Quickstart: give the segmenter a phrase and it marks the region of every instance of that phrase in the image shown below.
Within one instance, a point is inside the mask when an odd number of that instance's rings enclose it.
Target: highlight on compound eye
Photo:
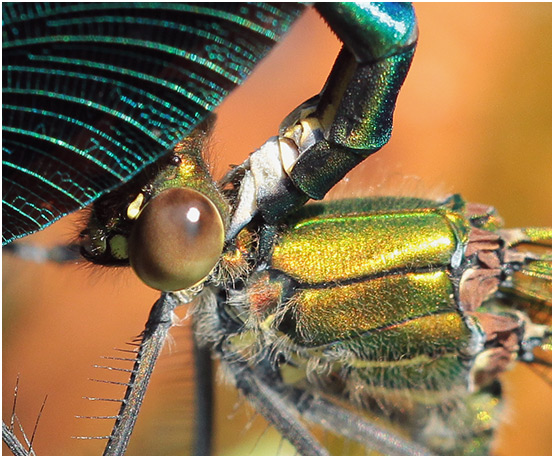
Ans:
[[[217,263],[222,253],[224,241],[224,225],[218,210],[208,197],[190,188],[171,188],[162,192],[148,203],[139,215],[129,237],[129,259],[132,267],[140,279],[150,287],[163,291],[176,291],[189,288],[197,284],[207,276]]]

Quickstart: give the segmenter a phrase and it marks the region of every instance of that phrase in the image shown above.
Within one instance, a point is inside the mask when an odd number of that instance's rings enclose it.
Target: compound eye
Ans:
[[[129,238],[129,259],[132,267],[140,279],[150,287],[163,291],[175,291],[192,287],[206,277],[217,263],[222,253],[224,241],[224,228],[221,216],[213,203],[204,195],[194,190],[186,188],[172,188],[162,192],[148,203],[137,218]]]

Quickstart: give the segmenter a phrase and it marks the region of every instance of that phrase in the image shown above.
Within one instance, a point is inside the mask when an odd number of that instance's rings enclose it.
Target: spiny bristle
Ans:
[[[127,349],[122,349],[114,347],[113,349],[117,351],[123,352],[130,353],[138,354],[140,350],[136,349],[131,350]]]
[[[105,369],[109,370],[118,371],[124,372],[131,373],[135,372],[132,369],[118,368],[110,366],[94,365],[92,366],[95,368]]]
[[[95,379],[89,378],[90,381],[112,384],[126,386],[131,386],[131,384],[129,383],[120,382],[105,380]]]
[[[120,417],[118,415],[106,416],[88,416],[76,415],[75,418],[84,419],[108,419],[112,420],[117,419]]]
[[[123,361],[136,362],[137,360],[137,358],[125,358],[119,357],[105,356],[101,356],[102,359],[105,359]]]
[[[12,409],[12,414],[10,424],[10,430],[13,431],[14,423],[16,416],[15,412],[16,412],[17,397],[18,391],[20,374],[19,373],[17,374],[16,383],[14,389],[14,395]]]
[[[107,435],[109,436],[72,436],[72,439],[85,440],[96,440],[98,439],[103,440],[107,440],[111,438],[111,436]]]
[[[125,399],[105,398],[100,398],[83,396],[82,398],[87,400],[96,401],[116,402],[119,403],[126,403],[126,401]]]
[[[33,449],[32,450],[32,445],[35,437],[39,422],[45,406],[46,402],[48,398],[48,395],[46,395],[43,402],[38,414],[33,431],[31,438],[29,442],[29,452],[31,453]]]
[[[32,449],[31,444],[20,421],[16,414],[15,416],[14,414],[16,424],[19,429],[22,436],[25,444],[28,449],[28,451],[29,455],[33,454],[34,456],[34,452]]]

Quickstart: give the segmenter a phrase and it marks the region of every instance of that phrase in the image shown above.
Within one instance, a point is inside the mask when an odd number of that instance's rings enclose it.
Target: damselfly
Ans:
[[[434,115],[432,124],[429,135],[422,135],[429,137],[429,143],[439,143],[442,155],[450,154],[456,158],[461,158],[461,151],[464,155],[474,151],[478,151],[477,157],[472,160],[465,159],[466,155],[463,162],[468,164],[468,173],[459,173],[460,163],[454,165],[456,173],[448,173],[446,166],[437,169],[443,171],[442,176],[449,176],[449,183],[451,175],[453,180],[458,179],[463,175],[462,183],[447,186],[453,190],[462,192],[468,199],[494,203],[506,219],[510,226],[529,224],[531,223],[535,225],[544,224],[548,224],[548,220],[540,220],[541,215],[534,219],[530,216],[526,202],[537,202],[542,197],[546,195],[548,198],[548,192],[544,192],[538,191],[536,185],[538,181],[542,181],[549,182],[548,176],[545,180],[537,179],[537,174],[541,172],[541,167],[533,167],[533,177],[530,181],[529,185],[523,186],[525,189],[532,190],[531,197],[523,200],[520,193],[513,193],[509,190],[512,183],[521,183],[522,178],[519,173],[516,178],[510,179],[506,179],[506,186],[502,189],[494,189],[500,195],[504,195],[510,199],[519,198],[525,202],[514,206],[515,209],[513,219],[505,213],[510,211],[501,207],[500,201],[496,199],[496,195],[492,196],[486,195],[486,191],[492,187],[487,183],[496,182],[493,177],[498,177],[500,172],[507,169],[517,169],[518,173],[522,162],[532,160],[528,155],[522,156],[521,151],[527,151],[529,147],[523,146],[518,148],[516,158],[509,168],[506,164],[510,163],[506,155],[507,148],[502,148],[501,159],[494,159],[492,148],[506,139],[509,134],[502,135],[498,125],[491,128],[488,123],[479,121],[470,128],[467,127],[473,117],[473,113],[482,110],[482,99],[485,91],[487,95],[492,91],[498,90],[500,83],[498,82],[499,74],[506,73],[511,75],[513,73],[506,71],[502,72],[492,65],[488,64],[481,64],[479,68],[487,67],[492,73],[492,81],[486,92],[482,86],[475,82],[471,84],[473,89],[476,85],[481,90],[475,98],[475,106],[472,102],[472,115],[469,115],[467,119],[460,118],[460,111],[451,108],[452,113],[456,115],[455,121],[450,121],[450,125],[436,115],[439,110],[430,110]],[[416,100],[410,100],[410,105],[415,105],[414,109],[416,113],[402,114],[402,102],[403,98],[408,99],[409,96],[405,94],[401,95],[396,121],[396,128],[393,140],[400,142],[396,147],[394,142],[388,147],[388,151],[383,151],[380,155],[383,161],[387,161],[386,156],[390,156],[396,164],[404,162],[406,163],[417,162],[426,165],[434,162],[436,159],[432,160],[426,159],[424,151],[416,151],[417,143],[414,147],[414,142],[418,142],[419,136],[423,129],[419,123],[424,116],[422,113],[423,107],[427,103],[421,103],[422,98],[425,102],[430,97],[429,94],[444,94],[449,92],[436,89],[440,83],[446,84],[453,81],[456,76],[462,77],[460,73],[467,78],[467,74],[462,73],[461,66],[444,77],[436,77],[436,80],[430,79],[435,75],[440,74],[438,69],[430,70],[427,66],[432,66],[434,61],[441,59],[436,56],[438,54],[444,59],[447,54],[452,55],[458,54],[449,47],[442,55],[437,50],[431,59],[425,63],[417,61],[422,59],[425,42],[425,34],[430,33],[430,28],[433,24],[426,24],[426,11],[419,11],[420,27],[422,31],[429,30],[429,32],[423,32],[420,41],[420,46],[412,71],[411,75],[408,79],[405,91],[412,87],[417,94],[413,96]],[[78,301],[81,306],[84,302],[84,296],[89,296],[90,304],[87,308],[98,310],[98,316],[93,319],[89,319],[83,320],[83,311],[79,310],[74,317],[70,317],[66,314],[75,310],[76,305],[69,308],[64,308],[59,318],[51,320],[62,324],[62,329],[57,331],[50,325],[47,336],[41,339],[39,346],[46,347],[45,343],[50,341],[51,335],[58,333],[63,333],[66,337],[66,343],[62,346],[65,348],[64,353],[68,353],[67,349],[76,348],[80,351],[88,346],[88,338],[82,345],[76,344],[77,337],[69,335],[69,329],[75,330],[78,335],[82,332],[79,320],[86,321],[93,321],[98,324],[97,329],[104,329],[108,324],[100,324],[103,316],[104,322],[112,322],[115,328],[122,332],[121,327],[121,319],[112,316],[112,311],[119,308],[120,294],[115,287],[109,294],[111,300],[115,300],[116,304],[112,306],[108,306],[104,303],[108,300],[100,299],[93,293],[97,288],[95,284],[92,288],[93,292],[83,292],[81,285],[86,283],[79,282],[79,286],[76,297],[74,299],[69,296],[68,283],[78,283],[70,280],[59,286],[48,284],[47,289],[56,290],[63,296],[57,302],[57,308],[62,301],[64,304],[71,303],[76,304]],[[137,299],[133,300],[132,308],[133,312],[127,312],[125,319],[131,321],[130,315],[134,315],[134,318],[138,318],[134,323],[130,323],[130,329],[121,336],[121,334],[113,339],[112,343],[106,344],[104,337],[100,343],[104,347],[94,351],[95,355],[106,353],[106,349],[112,346],[116,346],[129,335],[133,335],[141,326],[144,321],[144,317],[151,301],[151,297],[142,297]],[[441,38],[436,38],[435,42],[444,44],[448,41],[444,38],[448,29],[460,30],[466,32],[469,30],[473,31],[478,28],[474,25],[477,18],[490,17],[481,10],[477,13],[472,13],[467,15],[468,21],[464,25],[453,27],[450,21],[444,17],[430,21],[442,27],[438,34]],[[34,319],[41,320],[45,320],[38,308],[44,301],[43,294],[35,292],[35,286],[41,280],[37,280],[36,273],[33,279],[22,283],[17,283],[17,287],[16,291],[24,291],[29,290],[34,303],[30,306],[25,306],[34,314]],[[35,409],[29,414],[33,416],[41,402],[25,394],[26,390],[26,378],[21,366],[14,366],[16,372],[18,370],[22,372],[21,387],[18,402],[18,409],[20,416],[24,405],[28,402],[33,404],[31,409]],[[515,15],[518,19],[510,19],[509,13],[506,13],[506,32],[513,38],[514,34],[520,27],[524,28],[525,13],[526,9],[521,10],[517,8],[524,8],[522,7],[514,7]],[[466,129],[462,138],[445,144],[440,145],[441,141],[433,140],[434,136],[437,132],[441,132],[441,126],[447,128],[451,131],[455,131],[459,132],[458,129]],[[467,62],[475,62],[478,58],[473,52],[469,53],[465,47],[468,43],[469,39],[468,34],[461,33],[455,49],[465,49],[468,53]],[[404,143],[399,139],[395,140],[395,137],[400,135],[401,127],[405,122],[407,125],[414,124],[414,120],[417,120],[415,131],[409,136],[409,140]],[[478,177],[481,183],[485,182],[487,186],[481,186],[488,189],[482,189],[477,192],[472,192],[472,185],[468,188],[463,188],[468,175]],[[320,81],[315,84],[314,88],[310,89],[307,94],[300,95],[298,99],[290,103],[285,107],[283,112],[278,115],[276,121],[280,120],[290,107],[296,106],[298,102],[306,98],[306,96],[319,91]],[[488,141],[482,140],[486,146],[480,149],[474,144],[475,140],[475,131],[479,129],[483,129],[493,138]],[[59,360],[59,356],[49,362],[47,370],[50,374],[57,373],[57,367],[70,366],[73,370],[73,365],[76,361],[64,363]],[[41,422],[39,432],[35,441],[35,448],[44,454],[46,450],[40,448],[41,435],[48,429],[46,426],[47,414],[45,413]],[[55,402],[51,396],[47,404],[47,409],[56,410],[64,416],[68,417],[66,410],[62,405],[62,401]],[[35,334],[25,327],[33,321],[28,320],[19,321],[21,327],[17,333],[24,340],[28,340],[29,335]],[[51,391],[43,385],[42,381],[46,376],[36,376],[36,371],[32,377],[36,377],[32,385],[36,385],[42,393],[50,393]],[[11,378],[7,370],[4,380],[4,386],[8,391],[8,397],[5,390],[5,398],[8,398],[14,378],[14,372],[11,372]],[[529,129],[533,132],[526,135],[521,134],[525,140],[531,137],[536,138],[536,130],[540,127],[540,122],[533,122]],[[255,144],[246,147],[245,151],[249,151],[274,132],[275,123],[272,130],[261,134],[261,138]],[[510,101],[510,105],[513,110],[512,100],[513,94],[519,91],[504,89],[499,92]],[[395,157],[396,151],[401,149],[407,150],[412,159],[399,159]],[[536,44],[525,47],[519,55],[529,59],[529,49],[539,50],[539,46]],[[485,172],[480,173],[476,171],[474,164],[483,159],[484,157],[487,162],[484,168]],[[425,74],[422,81],[418,81],[417,85],[411,78],[418,69],[418,64],[421,72]],[[83,391],[82,388],[76,395],[81,395],[85,394],[93,396],[96,393],[90,393],[96,389],[93,385],[89,384],[88,388]],[[503,40],[495,36],[494,38],[489,38],[489,46],[505,44],[507,40]],[[422,175],[419,169],[408,169],[397,173],[404,175],[409,175],[413,174]],[[448,18],[456,17],[455,24],[463,19],[462,11],[460,12],[446,14]],[[76,414],[91,414],[91,412],[82,410],[89,408],[85,402]],[[89,365],[92,357],[86,356],[82,356],[79,352],[78,359],[85,359],[84,366]],[[489,11],[489,15],[498,16],[501,10],[503,15],[505,10],[492,8],[493,12]],[[528,109],[529,100],[533,100],[531,95],[527,95],[524,98],[524,105]],[[462,92],[465,96],[465,91],[456,86],[450,93],[452,94]],[[74,435],[80,435],[81,431],[77,427],[69,434]],[[298,68],[301,64],[290,65],[290,61],[286,60],[289,68]],[[15,272],[19,275],[17,271],[10,269],[6,269],[5,275]],[[71,397],[66,388],[63,399]],[[483,28],[487,28],[490,24],[490,21],[484,21]],[[312,33],[312,27],[304,24],[300,23],[307,29]],[[525,112],[523,107],[519,112],[513,112],[514,116]],[[544,157],[537,160],[541,164],[547,162]],[[306,54],[310,54],[312,49],[319,47],[312,45]],[[533,19],[542,20],[544,16],[538,15]],[[533,112],[535,114],[539,113],[539,108],[534,107]],[[549,139],[549,132],[547,126],[546,130],[547,143]],[[502,65],[511,59],[507,58],[501,61]],[[538,147],[533,149],[533,153],[542,150]],[[455,148],[459,148],[456,153],[449,153]],[[143,303],[145,307],[138,312],[137,308],[142,306]],[[4,409],[5,416],[11,406]],[[429,90],[429,80],[434,82]],[[497,119],[495,115],[491,115],[490,120]],[[300,41],[306,42],[307,38],[299,38]],[[331,57],[327,68],[331,65],[333,57]],[[263,132],[261,128],[256,128],[256,132]],[[240,162],[239,158],[228,162]],[[220,453],[227,453],[228,449],[223,449]],[[479,46],[475,45],[469,48],[473,50]],[[548,212],[541,208],[540,213],[546,213]],[[72,380],[78,377],[77,374],[73,374]],[[436,182],[436,177],[431,179],[432,183]],[[549,30],[549,20],[545,27]],[[538,86],[535,84],[528,84],[525,86]],[[58,276],[60,271],[56,270],[55,276]],[[533,377],[529,372],[527,379]],[[90,377],[96,377],[94,371]],[[472,144],[465,143],[471,139]],[[428,43],[434,41],[429,38]],[[325,78],[324,71],[321,78]],[[110,285],[114,281],[109,279]],[[9,281],[11,283],[14,279],[10,278]],[[141,448],[138,453],[144,452]],[[513,39],[516,43],[521,41]],[[420,103],[416,103],[419,97]],[[490,106],[496,102],[490,102]],[[522,125],[518,123],[518,129]],[[522,215],[521,209],[525,209]],[[25,270],[30,269],[26,265]],[[236,126],[235,132],[239,130]],[[545,111],[548,113],[548,106]],[[503,21],[498,21],[498,23],[503,23]],[[501,53],[491,53],[497,55]],[[506,93],[511,94],[506,97]],[[545,152],[549,149],[545,147]],[[485,61],[489,62],[488,57]],[[40,358],[42,361],[47,359]],[[428,145],[425,145],[425,151]],[[98,304],[103,305],[100,308]],[[74,446],[82,445],[80,443]],[[249,125],[250,121],[245,124]],[[472,39],[476,39],[474,35]],[[521,68],[520,64],[517,68]],[[546,85],[548,88],[548,80]],[[520,219],[516,219],[519,215]]]

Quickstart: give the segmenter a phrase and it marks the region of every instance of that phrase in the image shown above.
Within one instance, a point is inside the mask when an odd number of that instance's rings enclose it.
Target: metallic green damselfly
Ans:
[[[494,160],[490,159],[490,156],[488,156],[489,152],[487,151],[486,153],[482,153],[482,155],[488,157],[489,159],[492,163],[492,165],[489,164],[489,167],[486,167],[487,171],[487,174],[482,176],[492,177],[497,175],[491,171],[495,170],[495,165]],[[472,200],[484,201],[486,202],[493,201],[490,199],[487,200],[486,196],[484,197],[480,195],[478,196],[474,196],[476,197],[471,196]],[[511,225],[522,224],[529,224],[529,218],[523,218],[522,216],[522,220],[511,223]],[[22,385],[21,394],[19,402],[20,402],[25,399],[23,397],[24,390],[23,392],[24,381],[22,381]],[[400,121],[397,116],[396,127],[397,125],[395,135],[397,135],[399,130],[400,130],[398,126],[399,126]],[[132,334],[137,327],[136,325],[132,330],[127,333],[127,335]],[[475,168],[471,167],[470,171],[476,175],[480,175],[477,173],[475,173]],[[418,155],[412,150],[411,154],[418,159]],[[537,193],[536,191],[533,195],[534,199],[539,198],[537,197]],[[534,224],[546,224],[549,222],[541,223],[533,221]],[[467,149],[468,150],[472,148],[466,147],[464,147],[464,153]],[[508,160],[504,157],[502,160],[503,163]],[[422,19],[422,13],[419,13],[420,18],[420,22]],[[463,124],[459,121],[456,121],[455,125],[456,124]],[[454,189],[459,190],[461,190],[460,186],[459,186]],[[140,322],[145,321],[141,317],[139,321]],[[412,140],[417,136],[413,135],[412,136],[411,140]],[[96,352],[96,354],[101,353],[103,353],[103,351],[98,351],[100,352]],[[492,180],[494,183],[494,179],[490,178],[488,178],[488,180]],[[505,216],[505,213],[501,208],[501,214],[502,212]],[[420,48],[421,50],[422,41],[420,41]],[[385,156],[384,151],[382,155],[381,153],[381,157]],[[419,26],[423,29],[423,23]],[[417,119],[417,115],[411,119]],[[529,185],[529,189],[533,187],[533,185]],[[467,196],[469,194],[466,192],[463,193]],[[497,207],[499,207],[499,205],[495,202],[494,202]],[[289,107],[290,109],[290,106],[294,106],[293,102]],[[438,127],[434,130],[440,130],[440,129]],[[444,151],[448,148],[444,147],[443,149]],[[54,401],[50,400],[49,402],[50,404]],[[519,164],[519,161],[516,161],[516,164]],[[150,300],[149,299],[144,302],[149,302]],[[118,339],[117,343],[122,340]],[[497,161],[496,164],[497,166],[499,161]],[[85,413],[90,414],[90,411]],[[408,84],[410,80],[408,78]],[[525,99],[528,101],[529,99],[530,98]],[[456,127],[452,127],[453,130]],[[405,174],[409,174],[411,172],[409,172]],[[63,294],[66,294],[65,290]],[[81,411],[78,413],[82,413],[82,409]],[[479,16],[480,17],[478,14],[477,16],[473,16],[475,17]],[[461,174],[457,173],[459,174],[457,175],[463,175]],[[136,304],[133,305],[136,307]],[[38,446],[38,442],[37,443],[37,448]],[[417,63],[417,59],[416,57],[416,61]],[[415,72],[415,68],[414,66],[414,70]],[[116,342],[114,342],[115,346]],[[113,318],[109,318],[112,319],[113,321]],[[7,383],[4,384],[7,385]],[[38,437],[37,440],[38,441]]]

